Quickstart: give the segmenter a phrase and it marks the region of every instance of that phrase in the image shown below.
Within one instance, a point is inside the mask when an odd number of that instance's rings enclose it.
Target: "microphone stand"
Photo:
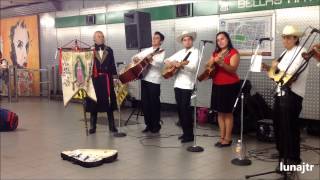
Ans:
[[[128,135],[120,129],[122,129],[121,124],[121,105],[122,104],[118,105],[118,112],[119,114],[118,119],[119,117],[118,124],[118,132],[117,132],[113,134],[115,138],[116,137],[124,137]]]
[[[204,49],[207,42],[205,41],[203,41],[203,46],[201,47],[201,51],[199,55],[198,56],[198,61],[197,70],[195,75],[194,86],[193,92],[191,98],[192,99],[194,100],[194,123],[193,127],[194,137],[193,145],[188,147],[187,150],[187,151],[192,152],[203,152],[204,150],[204,148],[200,146],[197,145],[196,137],[197,137],[196,133],[197,117],[196,111],[197,105],[197,78],[199,71],[201,62],[203,55]],[[199,46],[200,48],[200,44],[199,42]]]
[[[117,132],[113,134],[115,138],[116,137],[124,137],[128,135],[124,132],[122,132],[121,121],[121,101],[118,105],[118,114],[119,112],[118,119],[119,117],[118,122],[118,132]],[[118,92],[120,87],[118,85],[117,92],[118,93],[120,92]]]
[[[262,42],[260,39],[259,42],[257,46],[253,56],[252,61],[246,73],[245,77],[238,94],[236,100],[234,104],[232,113],[234,112],[237,106],[238,102],[241,96],[241,129],[240,138],[241,148],[241,152],[239,152],[241,155],[241,157],[239,158],[232,159],[231,163],[235,165],[244,166],[252,165],[251,164],[251,160],[247,159],[245,154],[244,152],[244,157],[242,157],[243,145],[243,128],[244,114],[243,110],[244,100],[244,96],[242,92],[243,89],[246,83],[251,70],[252,65],[253,65],[257,55],[258,55],[258,51],[260,48]]]
[[[115,138],[116,137],[124,137],[128,135],[120,129],[122,129],[121,124],[121,101],[119,105],[118,103],[118,114],[119,112],[118,119],[119,117],[118,122],[118,132],[117,132],[113,134]],[[117,65],[117,69],[119,69],[119,66],[125,63],[121,62],[117,62],[116,65]],[[119,86],[117,86],[118,88],[116,89],[117,93],[119,91]]]

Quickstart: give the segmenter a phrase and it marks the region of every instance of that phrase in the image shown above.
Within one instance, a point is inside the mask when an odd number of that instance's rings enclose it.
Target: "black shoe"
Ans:
[[[222,147],[220,148],[225,147],[230,147],[232,145],[232,141],[233,140],[229,141],[230,142],[226,144],[222,144],[221,142],[220,146],[217,147]]]
[[[91,114],[90,117],[90,127],[89,134],[94,134],[96,131],[97,117],[97,115]]]
[[[215,143],[214,146],[216,147],[220,147],[221,146],[221,142],[219,141]]]
[[[111,123],[110,125],[109,123],[109,131],[113,133],[119,132],[118,131],[118,130],[114,124],[115,123]]]
[[[118,129],[114,126],[109,126],[109,131],[113,133],[119,132],[118,131]]]
[[[94,128],[93,128],[89,130],[89,134],[93,134],[96,133],[96,129]]]
[[[118,129],[114,127],[115,128],[109,128],[109,131],[113,133],[119,132],[118,131]]]
[[[150,130],[150,132],[155,134],[160,132],[160,129],[154,129]]]
[[[177,138],[180,140],[182,140],[184,137],[184,135],[182,135]]]
[[[140,132],[144,133],[147,133],[151,130],[147,127],[145,129]]]
[[[113,133],[118,132],[117,128],[116,128],[113,116],[112,117],[108,117],[108,121],[109,125],[108,123],[109,127],[109,131]]]
[[[194,140],[194,136],[190,136],[192,137],[184,137],[181,141],[181,143],[186,143],[195,141]]]
[[[150,130],[152,134],[153,133],[159,133],[160,129],[161,129],[161,125],[160,125],[156,128],[154,128]]]
[[[279,162],[276,168],[275,167],[275,172],[278,174],[282,174],[283,173],[280,169],[280,164]]]
[[[296,171],[290,171],[288,172],[287,173],[287,178],[290,180],[299,180],[300,178],[299,177],[299,173]]]

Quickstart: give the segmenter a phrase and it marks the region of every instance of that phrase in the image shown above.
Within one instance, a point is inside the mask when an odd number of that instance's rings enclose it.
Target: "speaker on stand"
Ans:
[[[129,50],[140,50],[151,46],[152,35],[151,34],[151,18],[149,13],[136,11],[131,11],[133,12],[125,13],[124,16],[125,31],[126,43],[126,48]]]
[[[152,46],[151,22],[151,17],[149,13],[136,11],[130,11],[132,12],[125,13],[124,16],[125,33],[126,43],[126,48],[129,50],[138,50],[139,53],[144,47],[145,49]],[[136,105],[133,109],[126,122],[125,121],[125,125],[127,125],[133,115],[136,115],[136,121],[138,121],[138,117],[143,115],[141,109],[141,103],[136,101]],[[140,87],[140,83],[139,86],[139,92],[141,92]]]

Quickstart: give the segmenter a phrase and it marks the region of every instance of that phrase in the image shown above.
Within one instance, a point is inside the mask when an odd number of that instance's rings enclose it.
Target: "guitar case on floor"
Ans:
[[[18,124],[18,115],[15,113],[6,109],[0,108],[0,131],[13,131],[17,128]]]
[[[63,151],[61,154],[61,159],[66,160],[79,165],[87,168],[96,167],[101,165],[105,163],[110,163],[116,160],[118,155],[118,151],[117,150],[105,149],[75,149],[77,150],[69,151]]]

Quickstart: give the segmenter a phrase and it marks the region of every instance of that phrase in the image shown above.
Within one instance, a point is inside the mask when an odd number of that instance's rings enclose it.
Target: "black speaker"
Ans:
[[[176,17],[185,17],[192,16],[192,4],[178,4],[180,5],[176,5]]]
[[[131,11],[133,12],[125,13],[124,16],[125,30],[126,44],[126,48],[130,50],[146,48],[151,46],[151,18],[149,13],[136,11]]]
[[[94,25],[96,23],[96,19],[95,15],[87,15],[86,18],[86,25]]]

